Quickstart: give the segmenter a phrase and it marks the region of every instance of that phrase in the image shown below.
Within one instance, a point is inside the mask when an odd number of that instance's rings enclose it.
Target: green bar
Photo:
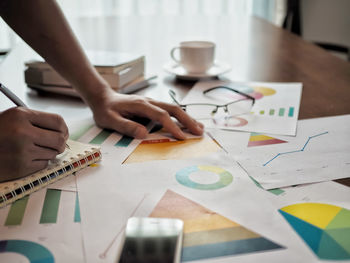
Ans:
[[[69,138],[72,140],[77,140],[85,134],[93,125],[93,124],[89,125],[88,125],[80,127],[78,130],[71,134],[70,134]]]
[[[284,194],[284,190],[278,188],[274,189],[266,190],[273,194],[278,195],[282,194],[283,192]],[[256,185],[257,186],[262,189],[263,189],[263,188],[260,183],[253,178],[254,177],[249,176],[250,178]]]
[[[47,189],[47,190],[42,211],[40,220],[40,224],[55,223],[57,222],[57,218],[59,205],[61,193],[61,190],[51,189]]]
[[[80,207],[79,202],[78,193],[76,193],[75,211],[74,216],[74,222],[81,222],[80,211]]]
[[[265,113],[264,109],[263,111],[262,109],[259,113],[262,115]]]
[[[294,113],[294,107],[290,107],[289,110],[288,116],[291,117],[293,117]]]
[[[284,108],[280,108],[279,111],[279,116],[284,116],[285,110]]]
[[[5,223],[5,226],[8,226],[21,225],[24,215],[29,196],[26,196],[16,201],[12,204]]]
[[[279,188],[275,188],[277,189],[272,189],[268,190],[269,192],[275,195],[279,195],[285,192],[285,191]]]
[[[115,145],[115,146],[122,147],[128,147],[131,142],[132,142],[134,138],[132,137],[127,136],[123,136]]]
[[[270,115],[274,115],[275,111],[274,109],[270,109],[269,114]]]
[[[97,144],[99,145],[103,143],[112,133],[112,131],[108,130],[102,130],[97,136],[92,139],[89,143],[93,144]]]

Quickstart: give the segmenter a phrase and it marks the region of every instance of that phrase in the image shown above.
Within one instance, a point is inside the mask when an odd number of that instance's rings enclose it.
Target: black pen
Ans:
[[[22,107],[28,108],[25,103],[10,90],[2,84],[0,82],[0,91],[15,104]],[[70,148],[69,146],[66,142],[66,146],[69,150]]]

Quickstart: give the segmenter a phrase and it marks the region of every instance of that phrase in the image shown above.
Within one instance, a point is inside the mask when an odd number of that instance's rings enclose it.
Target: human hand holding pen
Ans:
[[[54,159],[57,155],[65,150],[65,145],[68,138],[68,129],[63,119],[59,115],[32,110],[25,107],[14,107],[0,113],[0,182],[17,179],[35,172],[44,168],[48,165],[49,160]]]
[[[19,106],[27,108],[27,107],[23,101],[19,98],[10,90],[7,87],[0,83],[0,91],[9,98],[12,102],[16,104],[16,106]],[[70,149],[69,145],[66,142],[66,148]]]

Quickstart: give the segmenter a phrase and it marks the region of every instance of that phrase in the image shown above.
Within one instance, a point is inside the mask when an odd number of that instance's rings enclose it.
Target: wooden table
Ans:
[[[350,63],[342,60],[322,49],[301,39],[297,36],[258,18],[234,17],[225,16],[221,17],[175,17],[113,18],[80,19],[78,26],[80,39],[87,48],[97,48],[127,51],[134,51],[146,54],[148,64],[146,68],[154,72],[159,72],[163,64],[170,59],[169,50],[180,41],[192,39],[208,39],[214,41],[217,45],[217,59],[230,63],[233,70],[225,76],[233,80],[244,81],[299,82],[303,82],[303,92],[299,117],[301,119],[346,114],[350,114]],[[159,89],[143,92],[148,95],[154,95],[159,92],[162,85],[190,88],[193,83],[180,82],[171,77],[161,74]],[[108,36],[108,42],[104,41],[104,32],[115,32]]]
[[[258,18],[221,16],[185,16],[108,17],[81,18],[72,22],[73,27],[84,47],[88,49],[99,49],[138,53],[146,55],[146,67],[147,71],[158,75],[157,85],[139,92],[141,94],[166,101],[170,101],[167,91],[170,87],[176,89],[180,96],[184,96],[194,83],[189,81],[181,81],[163,71],[162,67],[170,58],[169,53],[171,48],[181,41],[186,40],[202,39],[214,41],[217,45],[216,59],[232,64],[232,71],[223,77],[236,81],[303,82],[303,89],[299,119],[303,119],[344,114],[350,114],[350,63],[342,60],[314,45],[304,41],[299,37]],[[28,91],[23,80],[24,62],[32,54],[26,46],[20,44],[5,60],[0,66],[0,79],[8,85],[17,89],[17,93],[30,105],[39,105],[40,103],[36,95]],[[68,101],[56,96],[46,96],[45,100],[51,103],[70,105],[77,107],[85,107],[82,103],[75,100]],[[350,179],[344,179],[340,181],[350,186]]]

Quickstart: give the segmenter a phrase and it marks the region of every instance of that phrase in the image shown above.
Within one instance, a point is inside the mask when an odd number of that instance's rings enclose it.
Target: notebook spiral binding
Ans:
[[[65,161],[64,160],[63,165],[49,169],[45,169],[39,172],[43,176],[39,176],[36,174],[23,178],[24,181],[29,181],[24,184],[19,184],[16,188],[12,190],[7,193],[1,193],[0,198],[0,208],[5,206],[13,202],[42,188],[47,185],[57,181],[83,168],[100,160],[102,156],[100,150],[96,148],[92,148],[92,151],[85,151],[85,155],[77,154],[78,158],[71,157],[69,162]]]

